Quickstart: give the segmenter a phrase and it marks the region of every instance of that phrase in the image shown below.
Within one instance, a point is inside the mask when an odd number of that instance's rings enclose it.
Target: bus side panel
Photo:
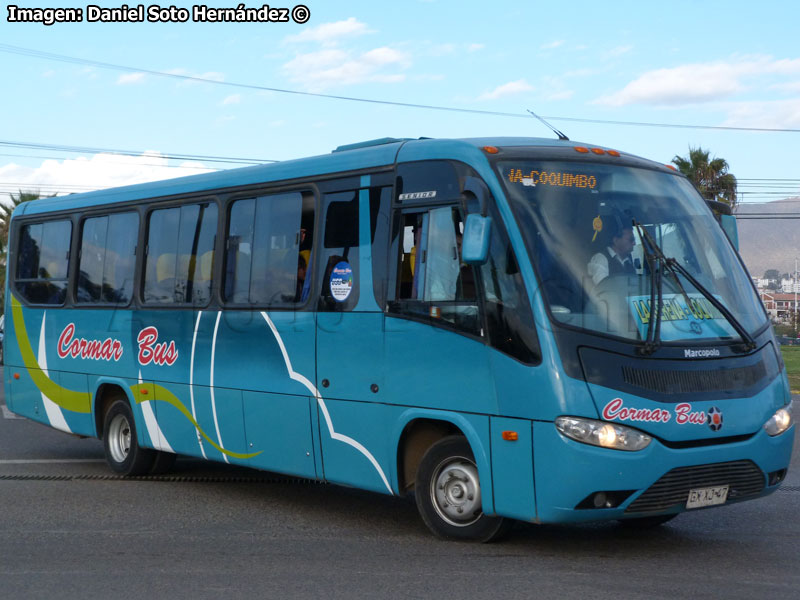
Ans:
[[[93,417],[91,413],[81,413],[63,410],[61,412],[71,432],[80,435],[91,436],[95,436],[95,425]],[[88,383],[88,375],[81,373],[65,372],[63,371],[58,374],[60,387],[88,395],[89,388]]]
[[[523,520],[532,521],[536,519],[536,510],[534,480],[532,422],[528,420],[491,417],[491,456],[495,511],[499,514]],[[511,433],[516,434],[516,439],[506,439],[502,436],[507,431],[507,437],[512,438]]]
[[[482,342],[448,330],[411,320],[387,316],[385,320],[385,359],[388,365],[384,376],[385,392],[380,394],[381,399],[392,403],[438,409],[466,411],[485,414],[497,414],[497,404],[493,377],[489,367],[487,348]]]
[[[235,462],[240,458],[234,455],[246,452],[244,434],[242,402],[242,394],[240,390],[220,389],[212,390],[206,386],[192,386],[177,384],[156,382],[154,409],[160,429],[170,448],[177,453],[220,461]],[[210,443],[210,439],[226,452],[220,450]]]
[[[5,366],[5,370],[11,375],[7,377],[6,398],[7,406],[13,412],[33,420],[50,425],[44,414],[40,415],[39,410],[41,403],[41,393],[36,386],[31,375],[27,369],[9,366]],[[8,403],[10,397],[13,401]]]
[[[309,397],[291,395],[244,392],[244,420],[248,458],[239,462],[244,465],[272,471],[312,478],[317,478],[314,447],[311,432],[311,419]]]
[[[325,481],[347,485],[384,493],[393,493],[389,481],[391,464],[396,458],[390,435],[392,425],[399,417],[402,412],[401,408],[379,404],[322,399],[318,403],[321,447],[322,451]]]

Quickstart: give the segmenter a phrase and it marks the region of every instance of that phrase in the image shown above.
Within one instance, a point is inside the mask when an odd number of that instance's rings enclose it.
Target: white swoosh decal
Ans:
[[[199,311],[194,329],[190,362],[190,379],[189,386],[192,414],[193,418],[197,423],[197,417],[195,407],[193,377],[196,342],[202,311]],[[204,449],[200,433],[196,429],[196,434],[198,442],[203,458],[207,459]]]
[[[331,418],[323,398],[316,387],[305,377],[301,374],[293,370],[292,365],[283,341],[274,324],[266,313],[262,311],[261,314],[267,323],[279,345],[290,378],[304,385],[313,395],[316,399],[323,413],[331,438],[338,441],[348,444],[364,455],[371,463],[378,473],[386,487],[389,493],[393,495],[393,492],[383,471],[376,459],[364,446],[352,438],[336,432],[334,429]]]
[[[57,429],[70,433],[72,432],[66,421],[61,408],[50,399],[42,392],[40,392],[44,407],[51,426]],[[39,340],[38,355],[37,359],[42,372],[49,377],[46,353],[45,326],[46,311],[45,311],[42,318],[42,322]]]
[[[214,385],[214,371],[215,353],[218,328],[221,315],[221,311],[219,311],[217,317],[214,329],[211,354],[210,377],[210,392],[212,404],[212,409],[219,446],[225,448],[222,440],[217,416]],[[223,458],[226,463],[229,463],[227,455],[223,453]]]

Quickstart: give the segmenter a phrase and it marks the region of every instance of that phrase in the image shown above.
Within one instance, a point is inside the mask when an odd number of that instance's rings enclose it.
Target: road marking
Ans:
[[[2,410],[3,418],[6,419],[24,419],[24,417],[18,416],[13,413],[3,404],[4,405],[0,405],[0,407]]]
[[[85,463],[101,463],[106,462],[105,459],[4,459],[6,460],[0,459],[0,465],[27,464],[62,464]]]

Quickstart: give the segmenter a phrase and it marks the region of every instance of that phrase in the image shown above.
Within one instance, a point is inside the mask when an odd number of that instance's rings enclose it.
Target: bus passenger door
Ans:
[[[383,312],[376,300],[376,289],[381,289],[388,236],[388,211],[391,187],[376,185],[375,175],[355,182],[361,189],[326,192],[323,197],[323,233],[318,249],[320,256],[320,274],[317,322],[317,387],[321,397],[317,405],[319,433],[325,480],[385,492],[389,491],[387,474],[390,457],[386,440],[390,420],[385,405],[383,339]]]
[[[385,330],[385,355],[388,362],[385,379],[387,397],[404,404],[451,411],[461,411],[487,414],[496,411],[495,392],[488,361],[474,268],[460,263],[460,245],[463,223],[461,208],[457,204],[432,207],[417,207],[400,210],[396,213],[390,255],[390,275]]]

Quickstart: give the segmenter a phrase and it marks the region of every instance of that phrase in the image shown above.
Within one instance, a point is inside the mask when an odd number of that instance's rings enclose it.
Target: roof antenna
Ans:
[[[540,121],[557,135],[559,140],[565,141],[569,141],[569,139],[564,133],[557,129],[549,123],[544,119],[529,109],[526,110],[534,117]]]

